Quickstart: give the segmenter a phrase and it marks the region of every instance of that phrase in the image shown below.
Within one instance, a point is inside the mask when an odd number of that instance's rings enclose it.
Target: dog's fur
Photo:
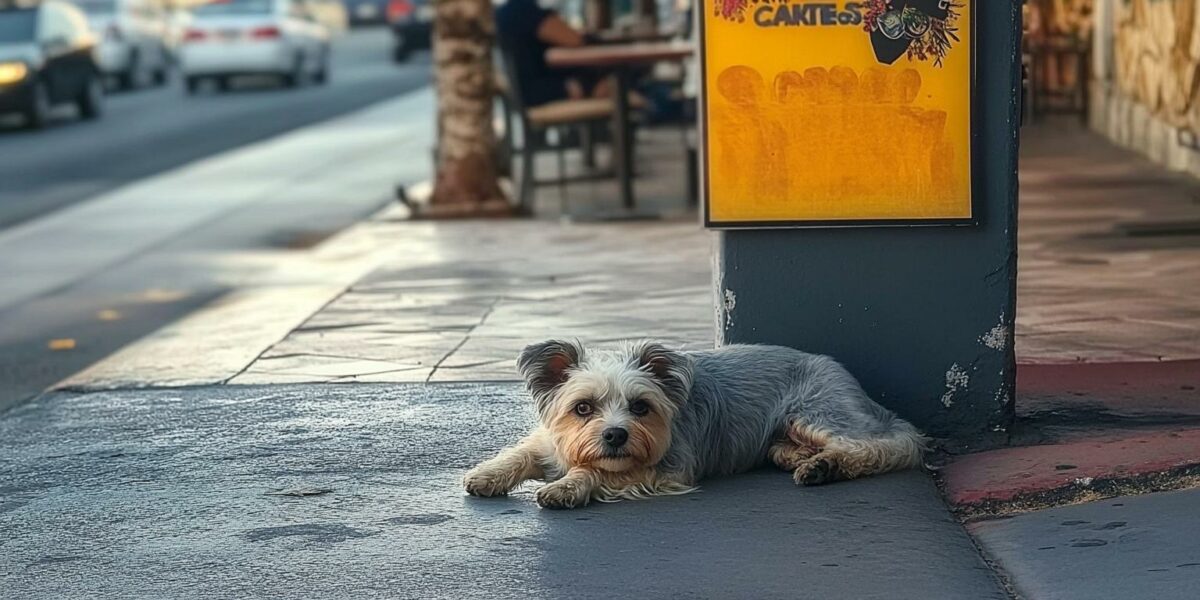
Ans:
[[[748,471],[769,461],[793,473],[797,484],[811,485],[918,466],[926,439],[910,424],[871,400],[845,368],[831,358],[773,346],[733,345],[710,351],[676,352],[654,343],[628,344],[616,351],[585,350],[580,344],[553,340],[526,347],[517,363],[535,403],[540,424],[528,437],[466,473],[464,484],[470,495],[503,496],[527,479],[542,479],[550,482],[537,491],[537,503],[551,509],[583,506],[593,499],[606,501],[690,492],[704,477]],[[613,428],[625,429],[629,440],[618,449],[606,444],[602,436]]]

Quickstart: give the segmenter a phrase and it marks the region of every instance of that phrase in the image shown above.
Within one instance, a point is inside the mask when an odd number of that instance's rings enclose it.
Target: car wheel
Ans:
[[[326,48],[322,53],[321,57],[320,68],[314,76],[314,82],[322,86],[328,82],[329,72],[329,50]]]
[[[50,118],[50,95],[46,88],[46,85],[41,82],[37,82],[29,93],[29,106],[25,106],[25,126],[35,130],[45,127]]]
[[[159,61],[157,70],[154,73],[153,79],[156,86],[160,86],[164,85],[168,82],[171,72],[171,66],[173,62],[172,54],[166,46],[160,46],[158,54]]]
[[[140,74],[141,70],[140,58],[138,52],[133,52],[130,57],[127,69],[123,72],[117,75],[117,84],[119,89],[124,90],[133,90],[137,88],[141,80]]]
[[[231,82],[232,78],[229,76],[219,76],[215,78],[215,80],[217,89],[222,92],[228,92],[231,86]]]
[[[403,34],[397,33],[395,35],[395,43],[393,51],[393,60],[397,63],[406,63],[411,53],[407,39]]]
[[[51,110],[51,105],[47,89],[41,81],[35,83],[31,91],[31,96],[29,104],[25,111],[25,117],[26,125],[32,129],[42,129],[48,122]]]
[[[196,76],[187,76],[184,81],[186,93],[189,95],[194,95],[198,93],[202,79]]]
[[[294,88],[299,86],[301,82],[303,74],[303,58],[299,55],[295,57],[291,71],[282,75],[282,80],[284,87],[290,88]]]
[[[97,75],[93,75],[88,80],[77,101],[80,116],[84,119],[90,120],[99,117],[103,111],[104,92],[101,78]]]

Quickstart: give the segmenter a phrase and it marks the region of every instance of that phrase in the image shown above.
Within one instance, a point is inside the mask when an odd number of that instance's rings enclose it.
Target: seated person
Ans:
[[[519,81],[515,82],[527,107],[532,107],[560,100],[605,96],[607,87],[599,73],[583,69],[558,69],[548,66],[544,56],[550,47],[580,47],[590,42],[588,36],[575,30],[554,11],[540,6],[537,0],[508,0],[496,9],[495,17],[498,41],[507,54],[506,60],[511,60]]]

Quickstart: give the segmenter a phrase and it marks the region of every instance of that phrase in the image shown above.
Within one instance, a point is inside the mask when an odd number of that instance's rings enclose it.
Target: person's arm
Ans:
[[[537,37],[543,42],[551,46],[560,47],[579,47],[585,45],[587,41],[584,35],[574,29],[556,14],[550,13],[543,18],[537,29]]]

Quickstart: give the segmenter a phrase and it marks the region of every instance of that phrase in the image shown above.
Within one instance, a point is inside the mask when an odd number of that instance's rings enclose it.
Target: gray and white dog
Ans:
[[[503,496],[527,479],[543,479],[549,483],[536,492],[537,503],[546,508],[577,508],[593,500],[610,501],[690,492],[704,477],[745,472],[769,461],[793,473],[797,484],[811,485],[913,467],[920,463],[926,440],[916,428],[870,399],[852,375],[834,359],[777,346],[734,345],[706,351],[677,352],[655,343],[630,343],[617,350],[586,350],[580,343],[552,340],[526,347],[517,364],[535,403],[540,423],[528,437],[466,473],[464,484],[470,495]]]

